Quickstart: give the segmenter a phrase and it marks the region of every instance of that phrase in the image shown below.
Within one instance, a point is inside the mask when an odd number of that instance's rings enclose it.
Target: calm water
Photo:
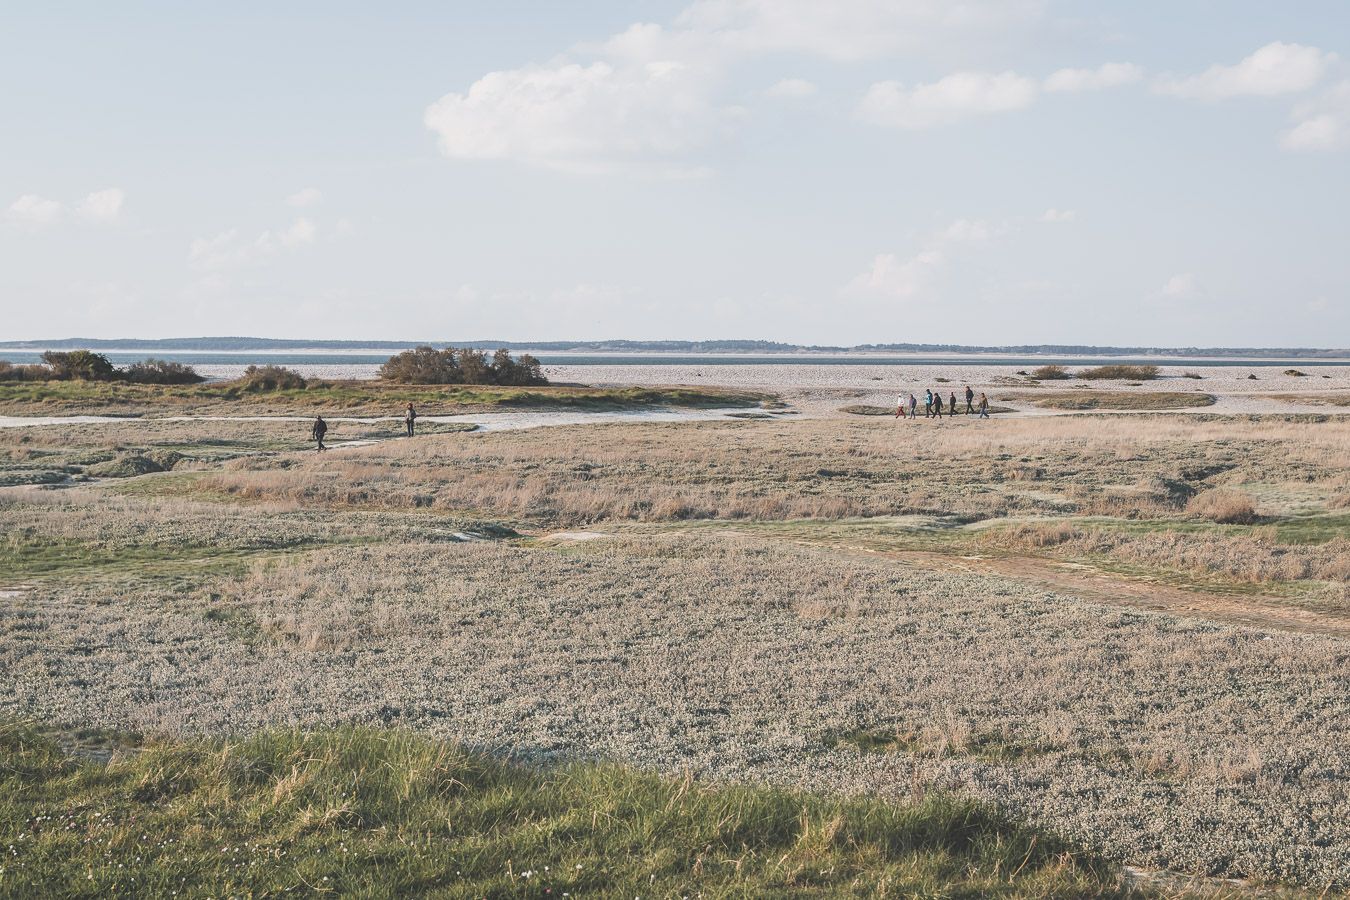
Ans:
[[[1044,365],[1088,366],[1102,363],[1180,365],[1189,364],[1221,367],[1288,364],[1300,367],[1345,366],[1346,360],[1324,359],[1202,359],[1180,357],[1162,358],[932,355],[917,356],[788,354],[778,355],[684,355],[670,354],[626,355],[539,353],[536,357],[545,365],[878,365],[932,366],[995,365],[1029,367]],[[143,360],[148,356],[200,366],[239,366],[271,364],[285,366],[365,366],[382,364],[392,355],[388,351],[335,353],[331,352],[182,352],[112,351],[105,353],[113,363],[122,366]],[[19,364],[41,362],[40,352],[0,350],[0,359]]]

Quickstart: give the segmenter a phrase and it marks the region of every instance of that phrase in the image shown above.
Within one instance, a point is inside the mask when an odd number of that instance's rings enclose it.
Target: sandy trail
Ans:
[[[1241,626],[1313,634],[1350,640],[1350,618],[1294,606],[1281,597],[1223,594],[1183,589],[1154,579],[1106,571],[1090,565],[1030,556],[990,556],[942,554],[929,551],[884,550],[829,542],[829,546],[855,553],[892,557],[910,566],[1010,578],[1020,583],[1072,595],[1088,601],[1116,607],[1126,607]],[[827,542],[795,541],[807,545]]]

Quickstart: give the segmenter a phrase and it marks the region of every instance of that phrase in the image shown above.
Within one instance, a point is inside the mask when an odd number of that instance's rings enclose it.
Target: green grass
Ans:
[[[395,385],[377,381],[346,381],[312,382],[307,388],[255,393],[244,391],[228,382],[210,382],[198,385],[170,386],[68,381],[64,382],[0,382],[0,414],[55,415],[92,414],[119,415],[218,413],[234,412],[257,415],[343,415],[400,415],[405,403],[412,402],[424,416],[496,409],[564,409],[597,410],[638,409],[657,406],[698,407],[753,407],[770,398],[766,395],[736,390],[680,388],[600,388],[572,385],[533,387]]]
[[[114,757],[106,766],[67,758],[53,739],[21,724],[0,725],[0,848],[0,893],[9,896],[253,896],[289,893],[376,896],[496,897],[857,895],[955,897],[1121,896],[1117,870],[977,804],[935,795],[904,805],[869,799],[838,799],[753,786],[711,786],[691,778],[664,778],[601,762],[540,769],[516,765],[400,731],[350,727],[311,732],[269,731],[231,740],[160,742]]]

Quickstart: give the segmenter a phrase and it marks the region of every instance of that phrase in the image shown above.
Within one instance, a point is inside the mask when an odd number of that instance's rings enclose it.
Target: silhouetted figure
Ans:
[[[941,421],[943,412],[944,401],[939,393],[933,395],[932,403],[934,416]]]
[[[954,417],[957,413],[957,399],[954,391],[950,393],[948,410],[949,412],[949,416]]]
[[[974,395],[973,389],[968,384],[965,389],[966,408],[966,414],[969,415],[974,413],[973,405]]]
[[[327,429],[327,425],[321,416],[317,416],[312,427],[312,437],[316,442],[316,451],[323,451],[327,449],[324,444],[324,439]]]
[[[412,403],[409,402],[406,409],[405,415],[406,433],[408,437],[414,436],[415,422],[417,415]]]

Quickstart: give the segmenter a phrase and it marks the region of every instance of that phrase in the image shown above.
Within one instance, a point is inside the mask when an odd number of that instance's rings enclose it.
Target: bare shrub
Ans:
[[[1039,380],[1067,380],[1073,377],[1063,366],[1057,365],[1045,365],[1037,368],[1033,370],[1030,377]]]
[[[1187,503],[1186,510],[1189,514],[1202,517],[1221,524],[1250,524],[1258,520],[1253,500],[1247,493],[1227,487],[1199,493]]]

